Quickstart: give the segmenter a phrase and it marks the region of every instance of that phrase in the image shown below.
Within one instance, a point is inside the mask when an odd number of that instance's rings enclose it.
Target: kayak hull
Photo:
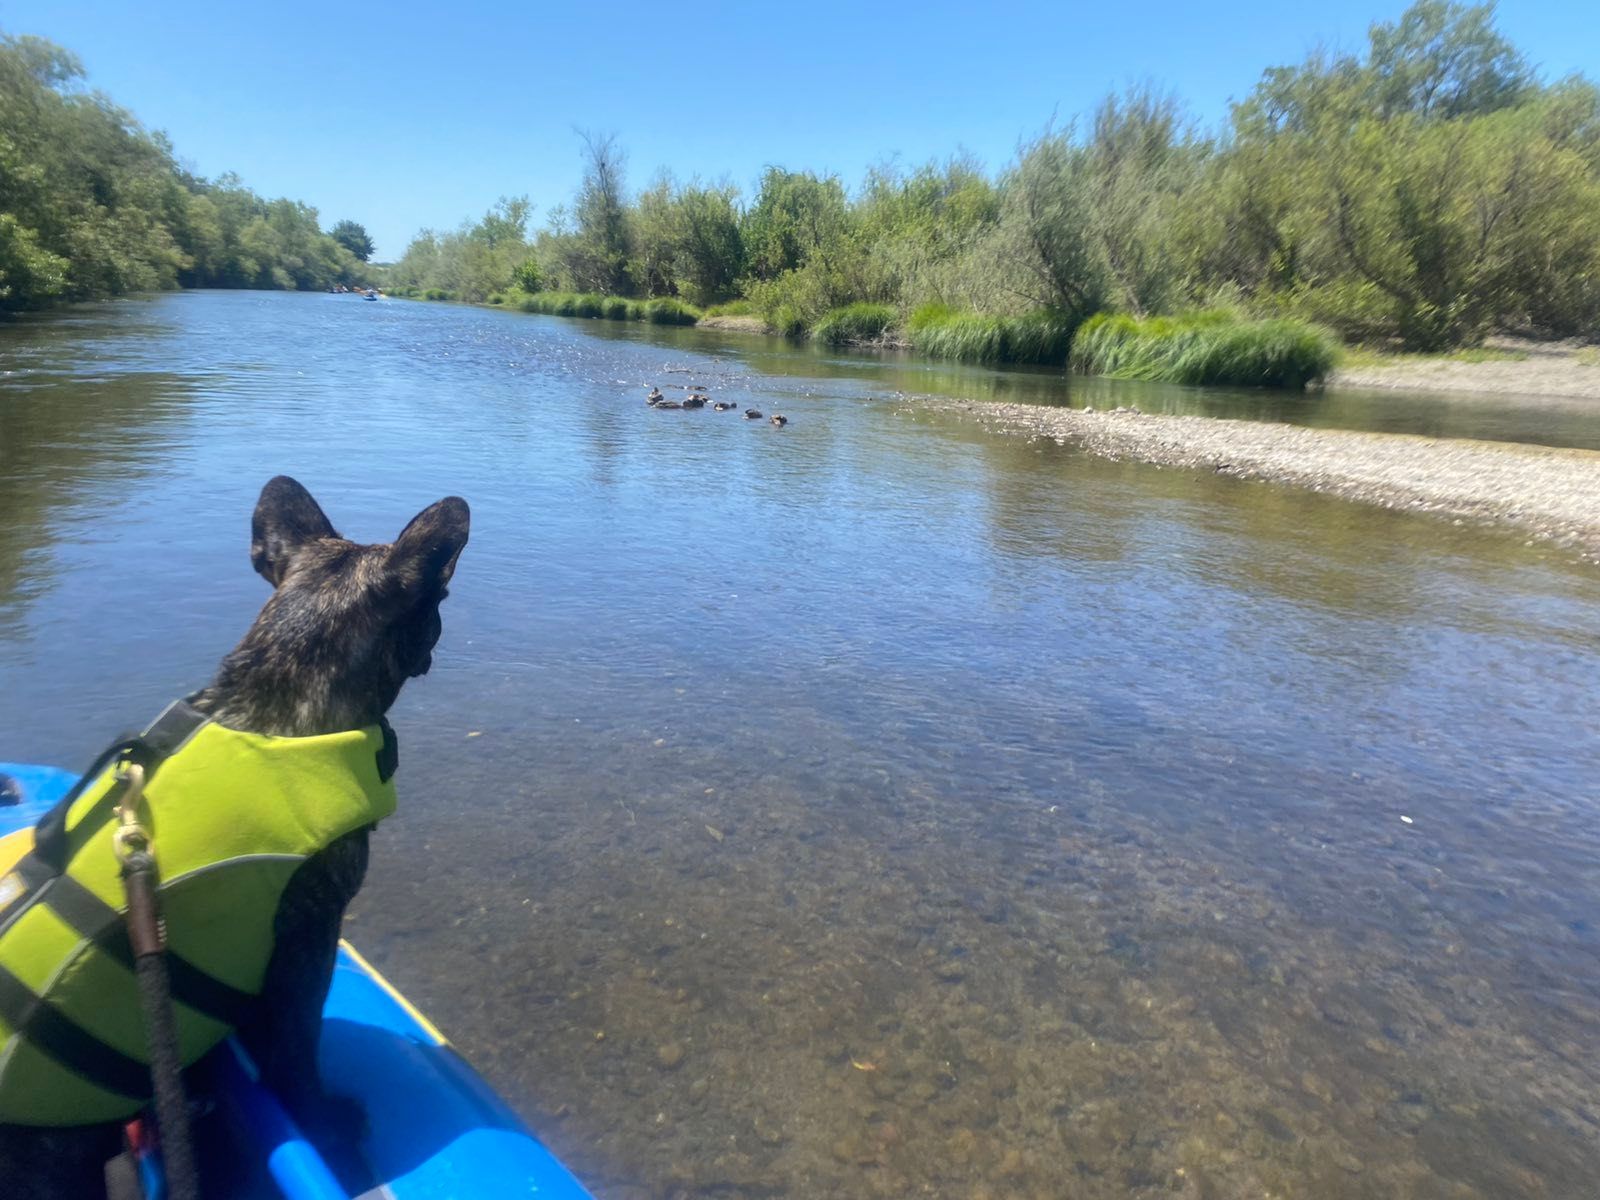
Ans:
[[[330,1090],[359,1102],[369,1126],[361,1144],[332,1170],[312,1146],[321,1130],[297,1128],[270,1091],[260,1085],[247,1052],[232,1038],[214,1058],[211,1074],[230,1143],[226,1156],[246,1178],[271,1185],[248,1195],[281,1196],[291,1200],[344,1200],[383,1196],[398,1200],[465,1200],[472,1197],[537,1197],[541,1200],[590,1200],[589,1194],[421,1013],[347,943],[342,943],[326,1005],[319,1057],[322,1078],[335,1084]],[[0,808],[0,836],[33,825],[77,780],[72,773],[49,767],[0,762],[0,771],[20,783],[22,803]]]

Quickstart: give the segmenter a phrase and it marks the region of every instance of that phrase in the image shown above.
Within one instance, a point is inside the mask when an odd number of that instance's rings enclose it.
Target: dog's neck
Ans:
[[[377,723],[384,714],[385,706],[347,696],[297,694],[256,679],[247,679],[241,682],[230,681],[224,672],[217,681],[191,699],[192,706],[222,726],[243,731],[277,736],[302,737],[363,728]]]
[[[249,637],[223,660],[215,680],[191,700],[194,707],[225,727],[267,735],[303,737],[362,728],[378,723],[397,697],[403,680],[388,679],[380,669],[366,672],[372,678],[330,677],[300,669],[255,645]]]

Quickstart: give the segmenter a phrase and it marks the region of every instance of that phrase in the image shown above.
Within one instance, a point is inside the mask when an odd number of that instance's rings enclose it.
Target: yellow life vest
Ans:
[[[112,837],[117,823],[113,787],[117,765],[127,756],[145,764],[147,781],[140,810],[156,856],[178,1040],[185,1067],[195,1062],[237,1027],[259,994],[274,944],[274,922],[284,888],[301,863],[343,835],[372,824],[394,812],[395,743],[387,725],[314,737],[276,737],[225,729],[178,701],[141,736],[113,747],[32,831],[33,847],[12,865],[1,848],[0,863],[11,868],[0,879],[0,1123],[58,1127],[124,1119],[138,1112],[151,1095],[145,1031],[124,918],[127,903]]]

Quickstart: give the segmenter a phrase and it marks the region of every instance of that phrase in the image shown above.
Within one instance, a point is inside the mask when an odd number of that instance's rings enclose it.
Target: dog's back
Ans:
[[[341,538],[310,494],[298,482],[280,475],[264,487],[252,520],[251,563],[275,588],[248,633],[223,661],[214,682],[191,700],[195,707],[226,728],[295,738],[362,728],[380,722],[408,678],[427,673],[441,629],[439,606],[468,535],[469,509],[460,498],[446,498],[419,513],[392,544],[361,545]],[[343,914],[362,883],[368,860],[368,830],[343,835],[300,865],[281,896],[273,923],[273,948],[259,1001],[239,1033],[258,1061],[264,1080],[307,1125],[349,1138],[358,1132],[362,1116],[353,1106],[324,1094],[314,1067],[322,1007],[331,978]],[[100,1164],[118,1149],[117,1125],[54,1129],[0,1126],[0,1175],[10,1195],[45,1198],[94,1196],[100,1189]]]

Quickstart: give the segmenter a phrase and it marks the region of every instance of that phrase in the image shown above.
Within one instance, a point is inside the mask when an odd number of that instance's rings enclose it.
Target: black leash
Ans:
[[[120,822],[114,837],[128,905],[126,919],[145,1021],[156,1119],[169,1198],[173,1200],[199,1200],[200,1194],[186,1099],[181,1077],[182,1064],[165,955],[165,939],[158,906],[156,861],[147,834],[139,820],[138,807],[144,784],[144,768],[136,763],[125,763],[118,773]]]

